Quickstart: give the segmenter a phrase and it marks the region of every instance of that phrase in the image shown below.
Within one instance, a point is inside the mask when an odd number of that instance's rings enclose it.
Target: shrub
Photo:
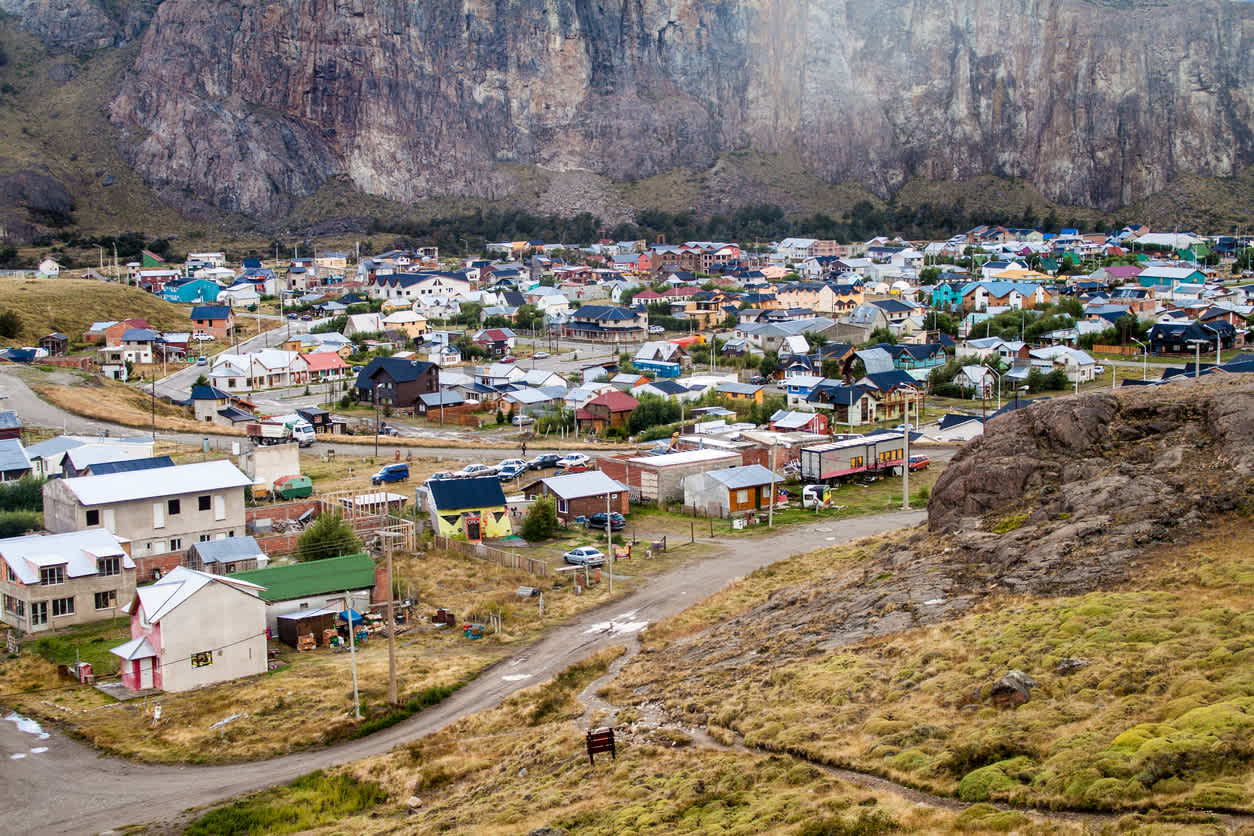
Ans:
[[[11,339],[18,337],[21,331],[21,317],[15,311],[5,311],[0,313],[0,336]]]
[[[351,526],[337,513],[323,513],[318,516],[308,528],[302,533],[297,541],[294,557],[299,562],[329,558],[351,554],[361,551],[362,545]]]
[[[347,816],[383,804],[388,795],[378,784],[360,781],[352,775],[343,774],[328,775],[319,769],[287,785],[268,790],[246,799],[210,812],[191,823],[184,832],[193,836],[228,833],[241,834],[278,834],[305,831],[324,823],[337,821]]]
[[[558,526],[555,503],[552,497],[546,496],[540,496],[534,501],[522,524],[520,535],[527,541],[534,542],[548,539],[552,537]]]
[[[41,512],[25,511],[1,511],[0,516],[0,538],[5,538],[17,536],[39,530],[42,526],[42,516]]]
[[[43,480],[27,474],[16,481],[0,484],[0,511],[24,511],[39,512],[43,510],[42,495]]]

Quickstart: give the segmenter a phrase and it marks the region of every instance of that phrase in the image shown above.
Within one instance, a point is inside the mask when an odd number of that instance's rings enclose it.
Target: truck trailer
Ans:
[[[802,479],[807,482],[835,482],[862,475],[884,476],[893,474],[894,470],[904,465],[904,436],[902,432],[879,431],[803,448],[800,451],[800,470]]]

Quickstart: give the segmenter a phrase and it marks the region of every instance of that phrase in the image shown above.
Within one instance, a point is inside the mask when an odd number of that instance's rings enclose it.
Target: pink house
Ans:
[[[154,584],[138,588],[131,602],[123,609],[131,614],[131,640],[110,650],[121,659],[122,686],[132,690],[182,691],[267,671],[267,657],[265,603],[259,596],[264,587],[229,577],[209,574],[179,566]]]

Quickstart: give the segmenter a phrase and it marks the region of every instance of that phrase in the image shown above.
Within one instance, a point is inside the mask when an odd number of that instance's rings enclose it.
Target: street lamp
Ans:
[[[1200,377],[1200,351],[1201,345],[1208,342],[1207,340],[1197,339],[1192,339],[1187,341],[1189,343],[1194,345],[1195,349],[1195,370],[1194,377],[1196,378]]]
[[[997,379],[997,410],[1000,411],[1001,405],[1001,392],[1002,376],[998,371],[988,366],[989,371],[994,374]],[[917,419],[917,409],[916,411],[916,421]]]
[[[376,422],[376,426],[374,450],[374,455],[377,460],[379,453],[378,447],[379,445],[380,423],[379,402],[379,385],[376,381],[372,390],[375,412]]]
[[[1147,380],[1147,368],[1148,348],[1146,344],[1134,338],[1130,338],[1133,342],[1137,344],[1142,348],[1143,360],[1143,381]]]
[[[1216,359],[1216,366],[1222,365],[1221,352],[1221,336],[1218,330],[1200,322],[1198,324],[1203,328],[1209,331],[1215,335]]]

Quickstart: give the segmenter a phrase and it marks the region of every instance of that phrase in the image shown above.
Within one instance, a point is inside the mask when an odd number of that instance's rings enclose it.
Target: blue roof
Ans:
[[[203,306],[194,306],[191,311],[190,318],[196,320],[210,320],[227,319],[230,314],[230,308],[226,306],[214,305],[205,305]]]
[[[572,317],[585,320],[610,321],[622,321],[634,319],[637,314],[626,308],[604,305],[585,305],[572,312]]]
[[[165,455],[120,461],[102,462],[89,465],[84,469],[90,471],[91,475],[99,475],[115,473],[131,472],[175,466],[171,456]]]
[[[31,467],[30,461],[19,439],[0,439],[0,472],[29,471]]]
[[[506,502],[500,481],[495,477],[479,477],[475,478],[435,480],[427,483],[427,488],[430,492],[437,510],[458,510],[504,506]]]
[[[224,563],[236,560],[254,558],[264,553],[254,537],[245,535],[214,540],[203,541],[194,543],[191,548],[198,554],[202,561],[208,563],[219,562]]]
[[[11,410],[0,411],[0,429],[20,429],[23,425],[16,412]]]
[[[192,385],[190,399],[193,400],[225,400],[234,396],[225,391],[209,385],[203,384]]]

